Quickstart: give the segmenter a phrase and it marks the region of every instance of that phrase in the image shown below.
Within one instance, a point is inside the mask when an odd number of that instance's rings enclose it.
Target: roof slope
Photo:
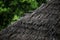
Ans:
[[[41,7],[40,7],[36,10],[30,15],[28,15],[24,17],[20,20],[13,24],[9,26],[5,29],[0,32],[0,40],[60,40],[60,0],[55,0],[53,1],[52,1],[49,3],[45,5],[45,4]]]

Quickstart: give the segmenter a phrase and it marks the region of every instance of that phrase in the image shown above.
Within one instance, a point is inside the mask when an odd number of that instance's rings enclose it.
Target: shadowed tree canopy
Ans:
[[[43,3],[46,3],[46,0],[0,0],[0,30],[1,30],[7,27],[9,23],[10,24],[13,22],[17,21],[20,17],[25,16],[23,15],[34,10],[38,7]]]
[[[60,0],[51,0],[46,4],[42,4],[42,6],[41,6],[37,9],[31,14],[27,15],[23,17],[19,20],[13,24],[8,26],[8,27],[1,31],[0,32],[0,40],[60,40]]]

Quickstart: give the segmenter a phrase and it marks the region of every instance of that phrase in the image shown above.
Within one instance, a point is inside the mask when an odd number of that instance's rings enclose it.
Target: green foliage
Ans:
[[[27,11],[33,10],[37,8],[39,6],[44,2],[46,1],[44,0],[0,0],[0,30],[6,27],[7,27],[7,25],[14,21],[15,21],[19,18],[25,14],[23,13],[29,12]]]

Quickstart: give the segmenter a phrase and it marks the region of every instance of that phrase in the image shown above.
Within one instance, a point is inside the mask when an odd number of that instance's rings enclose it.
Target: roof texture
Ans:
[[[31,14],[23,17],[22,19],[18,21],[4,29],[5,30],[0,31],[0,40],[60,40],[60,0],[52,0],[51,2],[46,4],[45,6],[45,4],[41,7],[40,7]]]

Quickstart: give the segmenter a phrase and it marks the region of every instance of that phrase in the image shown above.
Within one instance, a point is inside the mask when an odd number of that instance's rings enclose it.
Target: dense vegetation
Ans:
[[[15,21],[19,18],[25,14],[23,13],[28,13],[26,12],[31,11],[35,9],[40,6],[43,2],[45,3],[47,1],[43,0],[0,0],[0,30],[6,27],[7,27],[7,25],[14,21]]]

